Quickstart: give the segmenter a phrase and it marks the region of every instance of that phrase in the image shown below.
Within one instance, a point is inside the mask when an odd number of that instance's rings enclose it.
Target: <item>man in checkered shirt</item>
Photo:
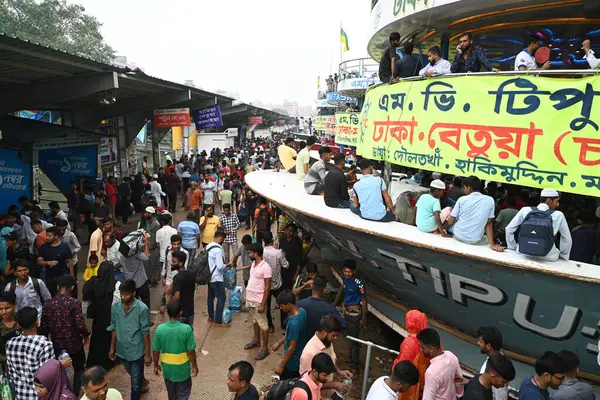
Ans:
[[[45,337],[37,334],[38,320],[38,314],[36,309],[32,307],[23,307],[16,315],[16,322],[22,327],[22,335],[9,340],[6,345],[6,359],[8,367],[8,374],[9,380],[13,383],[16,393],[16,399],[23,400],[37,400],[38,396],[34,384],[34,374],[44,363],[50,359],[54,358],[54,352],[52,342]]]
[[[227,265],[230,260],[230,250],[234,255],[238,248],[237,231],[240,227],[240,223],[237,215],[231,212],[231,204],[223,204],[223,214],[220,219],[222,228],[226,235],[225,239],[222,246],[224,255],[224,260]]]

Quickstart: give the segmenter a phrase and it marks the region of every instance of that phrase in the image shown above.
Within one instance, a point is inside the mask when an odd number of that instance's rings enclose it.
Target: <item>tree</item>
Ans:
[[[65,0],[0,0],[0,32],[43,45],[81,56],[87,57],[100,62],[111,62],[115,54],[113,49],[105,43],[100,30],[102,24],[93,16],[86,14],[84,6],[73,4],[67,4]]]

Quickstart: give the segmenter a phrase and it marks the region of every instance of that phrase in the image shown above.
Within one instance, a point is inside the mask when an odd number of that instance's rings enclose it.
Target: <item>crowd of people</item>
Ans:
[[[360,369],[360,343],[349,339],[349,371],[340,367],[333,347],[340,333],[359,339],[367,318],[367,290],[352,259],[344,263],[342,287],[332,304],[326,298],[327,281],[306,257],[314,242],[308,232],[302,232],[287,216],[244,184],[245,173],[270,168],[295,172],[310,195],[323,195],[327,206],[349,208],[364,219],[398,221],[396,209],[381,178],[374,175],[374,163],[364,159],[358,163],[362,177],[358,179],[355,165],[346,174],[343,155],[333,155],[326,145],[319,150],[320,159],[313,163],[309,151],[316,139],[312,136],[297,154],[290,139],[249,143],[239,147],[168,160],[166,166],[119,181],[109,177],[103,185],[76,181],[67,197],[68,210],[62,210],[58,202],[51,202],[46,212],[34,201],[24,197],[1,218],[0,262],[3,291],[0,295],[0,369],[18,399],[63,399],[120,400],[121,394],[107,385],[106,372],[121,362],[131,379],[131,399],[139,400],[149,387],[143,368],[153,366],[153,371],[164,378],[169,399],[189,399],[198,368],[193,327],[196,313],[194,267],[205,258],[211,272],[207,299],[208,323],[227,330],[225,276],[232,270],[241,271],[245,289],[245,306],[254,329],[245,350],[257,348],[256,361],[264,360],[283,346],[284,352],[275,372],[281,379],[271,390],[289,390],[291,399],[326,399],[335,399],[347,392]],[[506,398],[497,396],[514,377],[514,367],[501,351],[502,337],[496,328],[481,328],[480,347],[489,357],[478,375],[468,382],[462,380],[457,358],[441,345],[438,332],[428,328],[425,316],[416,310],[408,313],[406,325],[411,335],[404,340],[399,357],[390,374],[374,381],[368,399],[456,399]],[[432,191],[414,200],[409,218],[420,230],[449,235],[468,243],[487,238],[496,246],[503,233],[509,248],[516,245],[508,238],[517,226],[525,227],[535,194],[524,203],[524,193],[490,183],[485,187],[473,176],[462,180],[418,171],[406,178]],[[570,389],[588,394],[588,385],[576,379],[578,361],[574,353],[547,353],[536,363],[536,374],[521,384],[522,399],[548,398],[547,388],[559,388],[551,398],[567,399]],[[538,211],[548,216],[561,239],[545,258],[574,257],[574,251],[584,240],[567,241],[569,217],[557,211],[559,194],[545,189],[539,195]],[[251,383],[254,367],[242,360],[229,368],[227,386],[237,399],[258,399],[258,389]],[[163,313],[169,318],[151,333],[150,286],[160,286]],[[270,343],[270,335],[276,330],[272,311],[273,300],[280,310],[281,341]],[[136,228],[122,233],[116,221],[127,224],[137,210],[141,216]],[[175,226],[173,212],[184,209],[186,218]],[[83,286],[78,288],[79,261],[84,259]],[[468,219],[477,209],[481,226]],[[244,225],[251,233],[239,238],[237,233]],[[80,254],[83,242],[89,243],[89,254]],[[137,247],[130,239],[141,231]],[[575,236],[596,228],[587,225]],[[92,320],[91,330],[86,326],[86,317]]]
[[[409,41],[402,44],[402,53],[398,49],[402,43],[400,33],[392,32],[389,37],[389,46],[385,50],[381,58],[378,75],[382,82],[387,83],[397,82],[399,79],[419,76],[424,77],[440,76],[455,73],[479,72],[483,69],[490,72],[499,72],[486,57],[484,49],[473,42],[473,36],[471,32],[465,32],[460,35],[455,56],[452,63],[442,57],[440,47],[436,45],[427,50],[427,63],[421,55],[412,53],[414,49],[413,42]],[[514,71],[546,70],[551,68],[551,61],[546,58],[540,65],[536,60],[535,54],[541,47],[542,38],[536,36],[529,36],[524,39],[524,49],[515,56]],[[595,69],[600,68],[600,60],[596,57],[589,40],[584,40],[582,44],[586,59],[590,68]]]
[[[495,251],[502,252],[507,248],[518,252],[526,257],[544,261],[571,260],[594,264],[600,263],[600,205],[593,197],[560,194],[552,188],[542,190],[492,182],[482,182],[476,175],[464,178],[433,172],[406,170],[403,180],[424,190],[408,190],[394,203],[383,178],[375,175],[376,162],[363,158],[357,162],[362,176],[360,180],[356,180],[356,163],[346,172],[346,156],[342,153],[334,154],[329,146],[321,146],[318,151],[319,160],[311,160],[309,152],[315,142],[315,138],[309,137],[306,142],[301,142],[299,153],[293,148],[294,140],[288,139],[278,147],[279,156],[284,169],[295,174],[299,180],[303,180],[306,194],[323,196],[325,205],[335,208],[348,208],[363,219],[385,222],[396,221],[416,226],[422,232],[440,234],[470,245],[487,245]]]

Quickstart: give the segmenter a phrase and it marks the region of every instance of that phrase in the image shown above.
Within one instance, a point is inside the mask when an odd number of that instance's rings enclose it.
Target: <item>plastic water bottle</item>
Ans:
[[[232,318],[231,312],[228,307],[225,307],[223,311],[222,318],[222,323],[226,324],[231,322]]]
[[[71,358],[70,356],[64,348],[58,358],[59,361],[67,360]],[[69,377],[70,373],[70,367],[65,369],[67,377]]]
[[[229,308],[231,312],[238,312],[240,311],[241,303],[242,289],[243,290],[241,286],[236,286],[230,293],[229,304]]]

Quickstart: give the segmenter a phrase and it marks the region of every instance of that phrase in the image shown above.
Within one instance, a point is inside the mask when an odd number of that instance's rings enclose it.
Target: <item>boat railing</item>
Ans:
[[[370,58],[360,58],[345,61],[339,64],[338,76],[340,80],[360,78],[376,78],[379,70],[379,63]]]
[[[404,82],[408,82],[419,81],[427,79],[448,79],[468,76],[472,77],[491,76],[533,76],[556,77],[564,78],[567,77],[578,78],[590,76],[600,75],[600,69],[584,69],[580,70],[570,69],[565,70],[540,70],[518,71],[481,72],[455,73],[443,75],[439,75],[432,77],[424,77],[418,76],[406,78],[401,78],[397,81],[389,84],[396,84]],[[371,87],[378,86],[379,85],[374,85]]]

